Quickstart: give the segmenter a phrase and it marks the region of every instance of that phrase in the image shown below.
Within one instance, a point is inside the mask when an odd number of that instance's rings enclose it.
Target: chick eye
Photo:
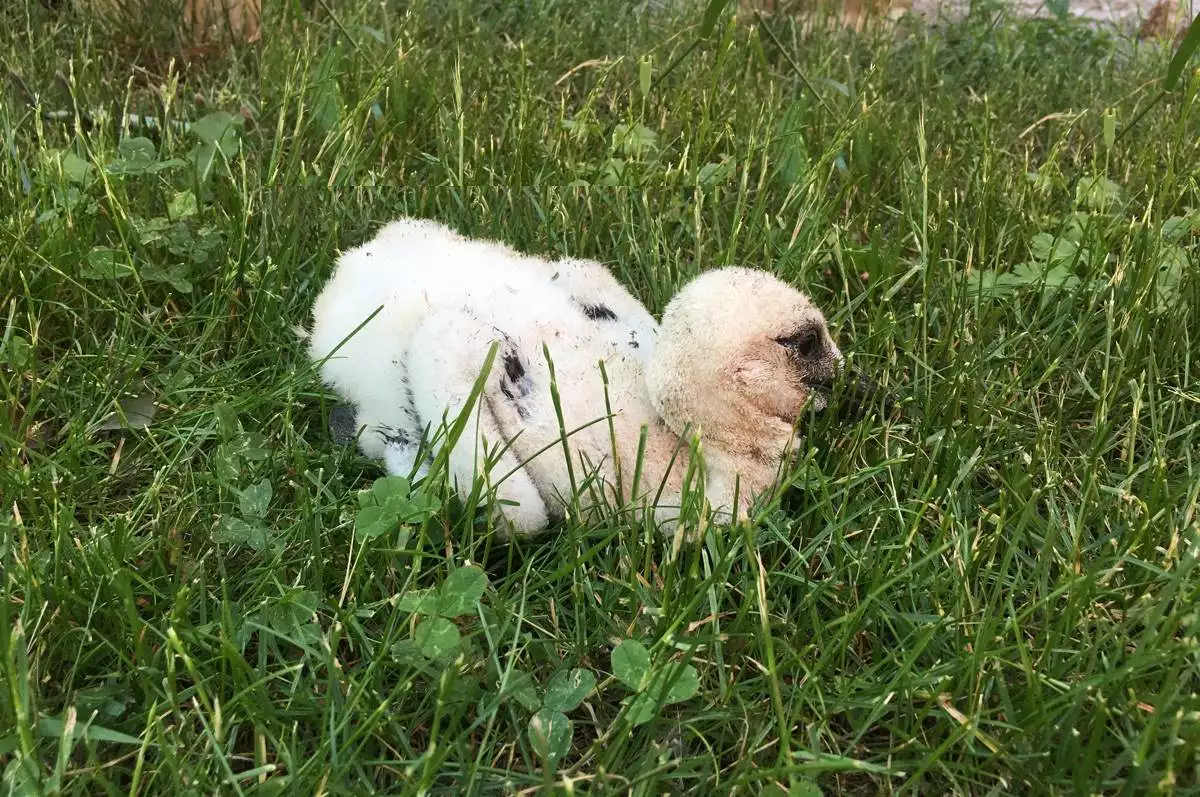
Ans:
[[[805,328],[791,335],[776,339],[776,342],[783,346],[791,352],[800,357],[806,359],[815,357],[821,351],[821,340],[816,331],[810,328]]]

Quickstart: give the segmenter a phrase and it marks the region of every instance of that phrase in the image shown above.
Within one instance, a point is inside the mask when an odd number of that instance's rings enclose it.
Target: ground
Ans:
[[[793,22],[646,10],[626,1],[268,3],[261,43],[184,62],[159,41],[91,24],[66,5],[30,2],[0,10],[11,100],[1,105],[0,391],[7,423],[0,427],[0,774],[8,793],[111,794],[533,794],[1095,794],[1194,793],[1200,777],[1198,505],[1200,501],[1199,75],[1193,60],[1176,89],[1156,103],[1171,52],[1069,20],[1009,18],[992,6],[933,30],[910,23],[897,35],[826,33],[804,40]],[[656,312],[687,277],[708,266],[748,262],[804,287],[825,310],[846,352],[902,398],[902,415],[847,424],[812,416],[785,492],[740,527],[699,526],[701,542],[677,545],[611,511],[573,517],[544,536],[505,544],[490,530],[485,495],[453,496],[438,474],[414,489],[330,437],[328,395],[303,352],[308,309],[335,256],[399,213],[420,214],[539,253],[601,258]]]
[[[1110,26],[1125,32],[1135,32],[1150,14],[1153,8],[1163,2],[1177,4],[1179,0],[1069,0],[1065,5],[1067,12],[1071,15],[1101,26]],[[946,14],[960,17],[968,12],[971,4],[960,0],[912,0],[912,10],[933,19]],[[1052,16],[1052,4],[1042,0],[1019,0],[1006,5],[1015,13],[1025,16]],[[1192,7],[1189,0],[1183,0],[1181,7],[1186,11]],[[1189,20],[1195,16],[1194,11],[1186,16]]]

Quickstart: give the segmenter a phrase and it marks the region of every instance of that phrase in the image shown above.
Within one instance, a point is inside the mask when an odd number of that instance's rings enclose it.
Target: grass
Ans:
[[[4,6],[0,52],[44,106],[72,113],[44,122],[17,100],[0,105],[1,350],[0,515],[0,769],[7,794],[697,793],[702,794],[1186,794],[1200,786],[1198,503],[1200,499],[1200,113],[1196,72],[1128,132],[1122,128],[1153,96],[1169,55],[1066,22],[1014,20],[983,6],[964,23],[900,36],[800,36],[789,21],[719,22],[711,36],[664,74],[695,40],[700,11],[643,13],[631,2],[424,3],[270,3],[261,48],[185,67],[75,14],[31,1]],[[336,254],[399,213],[424,214],[531,251],[596,257],[612,265],[655,312],[691,273],[730,262],[761,265],[806,288],[829,313],[844,348],[906,400],[904,418],[845,426],[813,418],[789,493],[743,528],[710,530],[702,544],[678,548],[610,516],[580,518],[541,537],[504,545],[436,480],[406,498],[391,481],[360,498],[382,473],[326,431],[330,405],[295,334]],[[101,118],[86,132],[69,117],[106,109],[198,122],[135,141]],[[371,504],[411,510],[410,523],[367,524]]]

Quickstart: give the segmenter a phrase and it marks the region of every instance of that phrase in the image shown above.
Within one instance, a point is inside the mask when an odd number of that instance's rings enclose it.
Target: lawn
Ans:
[[[1185,794],[1200,788],[1200,519],[1200,75],[1193,60],[1176,89],[1138,118],[1159,92],[1171,52],[1059,20],[1017,20],[984,3],[963,23],[890,34],[804,36],[793,21],[718,16],[708,32],[694,3],[648,11],[630,1],[268,3],[261,44],[184,65],[163,42],[90,22],[68,8],[22,0],[0,10],[0,56],[8,66],[0,161],[0,496],[0,770],[5,794],[950,794]],[[438,474],[410,490],[329,433],[330,396],[304,353],[308,309],[338,254],[399,213],[429,216],[532,252],[603,260],[656,314],[690,274],[728,263],[759,265],[806,289],[826,311],[842,348],[903,400],[902,414],[848,424],[813,415],[783,496],[737,528],[706,527],[700,543],[678,545],[610,511],[576,517],[541,536],[504,543],[472,500],[457,500]],[[120,128],[128,112],[192,123]]]

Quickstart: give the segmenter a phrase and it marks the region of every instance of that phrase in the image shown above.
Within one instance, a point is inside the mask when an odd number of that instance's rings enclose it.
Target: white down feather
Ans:
[[[496,242],[468,239],[433,221],[406,218],[385,225],[372,240],[343,254],[314,305],[310,354],[321,363],[321,377],[356,409],[362,452],[385,462],[390,473],[408,476],[422,467],[415,459],[423,436],[460,415],[492,344],[499,348],[470,423],[449,455],[450,475],[459,489],[468,489],[484,471],[485,450],[504,449],[488,475],[505,520],[518,533],[544,529],[571,501],[571,488],[595,469],[609,487],[621,482],[621,499],[649,505],[662,486],[657,505],[662,520],[673,518],[687,467],[689,433],[700,432],[705,443],[708,497],[714,508],[731,509],[736,489],[742,511],[752,494],[769,488],[790,444],[794,417],[815,391],[794,373],[796,358],[788,359],[777,339],[798,325],[813,323],[824,355],[841,362],[821,315],[804,296],[764,272],[736,268],[713,270],[683,289],[664,314],[673,326],[662,333],[651,314],[598,262],[574,259],[550,260],[525,255]],[[568,468],[543,347],[550,351],[571,455]],[[643,427],[646,431],[642,484],[635,495],[630,486]],[[607,396],[598,365],[602,360],[608,381]]]

